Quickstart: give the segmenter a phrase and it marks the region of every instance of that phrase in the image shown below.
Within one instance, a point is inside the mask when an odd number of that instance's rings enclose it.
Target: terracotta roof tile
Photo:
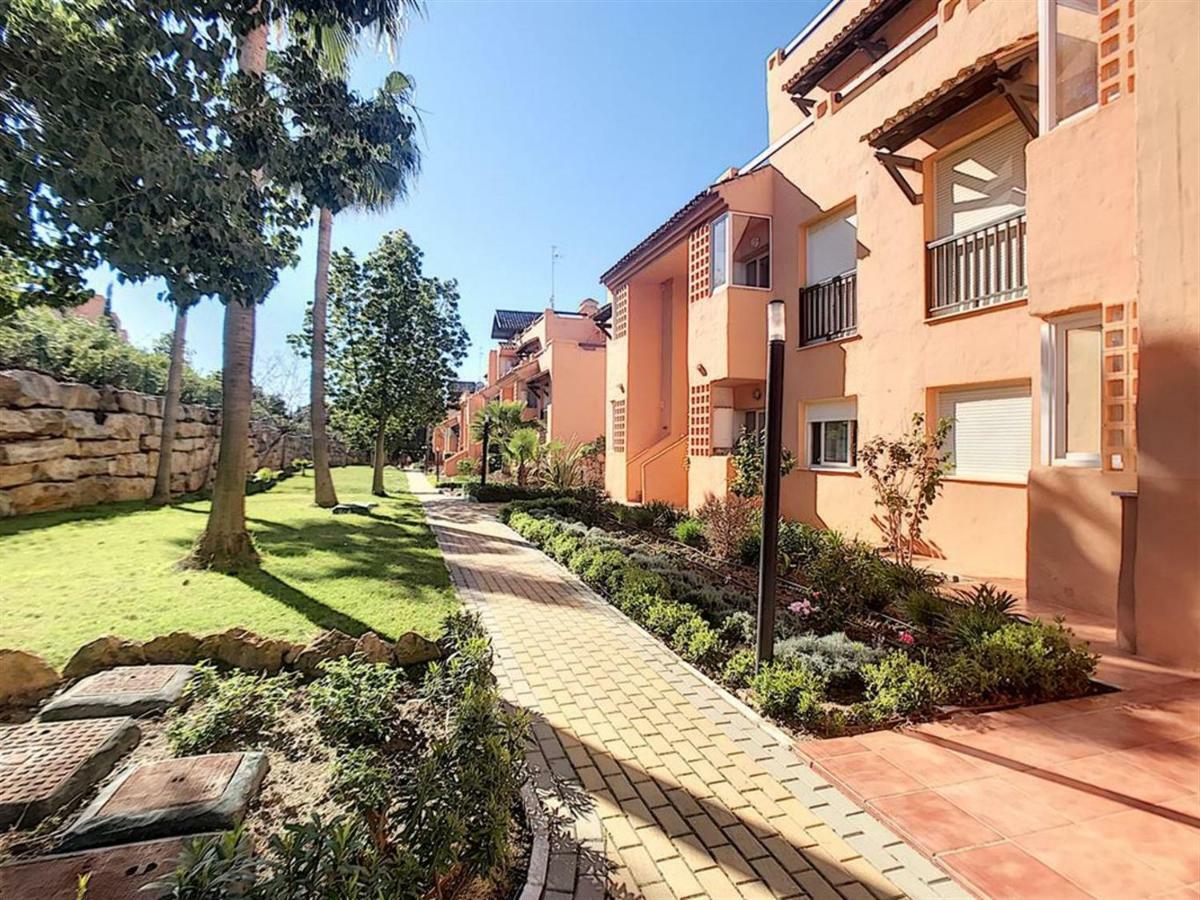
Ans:
[[[978,58],[975,62],[967,66],[918,99],[903,108],[887,119],[883,123],[861,138],[872,146],[886,145],[889,133],[921,111],[952,92],[974,80],[1005,72],[1037,51],[1037,34],[1031,34]]]
[[[541,312],[499,309],[495,311],[491,334],[491,339],[508,340],[525,329],[543,314]]]
[[[807,92],[828,74],[857,48],[847,46],[849,41],[863,32],[873,31],[897,10],[911,0],[869,0],[866,6],[817,52],[781,87],[787,93]]]
[[[715,188],[711,186],[701,191],[674,213],[660,226],[623,256],[600,277],[600,282],[606,285],[613,274],[631,262],[669,233],[694,212],[708,202],[719,196]]]

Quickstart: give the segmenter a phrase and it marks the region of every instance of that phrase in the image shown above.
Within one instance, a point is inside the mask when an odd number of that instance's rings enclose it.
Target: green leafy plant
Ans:
[[[372,663],[357,655],[321,662],[321,677],[309,686],[307,696],[322,734],[332,743],[350,746],[385,743],[392,735],[394,726],[400,718],[400,707],[405,698],[405,677],[403,670],[381,663]]]
[[[892,716],[915,717],[926,715],[947,700],[948,692],[945,683],[932,668],[896,650],[875,663],[866,664],[861,671],[866,686],[865,699],[875,716],[881,720]]]
[[[754,642],[756,630],[756,620],[748,611],[735,611],[726,616],[721,622],[718,630],[722,641],[729,646]]]
[[[518,486],[522,487],[526,486],[531,465],[537,460],[539,454],[541,437],[539,432],[536,428],[528,426],[515,429],[504,444],[504,453],[515,471],[515,475]]]
[[[220,677],[209,663],[200,663],[201,676],[187,688],[187,696],[197,701],[187,712],[172,713],[165,733],[176,755],[189,755],[208,752],[219,747],[239,749],[266,741],[277,724],[279,716],[295,687],[295,674],[287,673],[274,676],[256,675],[236,670]]]
[[[764,713],[772,716],[806,718],[819,705],[823,695],[825,683],[805,666],[778,661],[761,667],[750,683],[757,703]]]
[[[721,643],[719,633],[697,615],[687,620],[676,629],[671,638],[671,645],[681,657],[690,662],[702,665],[715,664],[721,653]]]
[[[947,668],[947,679],[962,702],[1001,702],[1018,699],[1035,701],[1078,696],[1087,693],[1098,659],[1085,644],[1073,640],[1071,632],[1060,623],[1047,623],[1037,620],[1031,623],[1010,621],[994,631],[988,632],[956,653]]]
[[[786,639],[778,643],[775,650],[775,657],[778,661],[803,666],[824,682],[832,686],[846,686],[857,681],[864,667],[878,659],[881,653],[867,645],[849,638],[842,631],[826,635],[806,634]]]
[[[734,476],[730,483],[730,488],[734,493],[744,497],[760,497],[763,492],[763,478],[765,433],[757,430],[743,429],[733,449],[731,456],[734,472]],[[785,478],[795,467],[795,457],[789,449],[783,448],[779,475]]]
[[[760,514],[759,504],[756,499],[731,492],[722,499],[710,493],[696,512],[696,517],[704,524],[704,535],[710,547],[722,558],[731,560],[736,558],[744,540],[754,529]]]
[[[660,599],[648,610],[643,623],[649,631],[664,639],[670,639],[678,628],[693,618],[698,618],[696,609],[688,605]]]
[[[456,473],[461,476],[476,476],[479,472],[479,461],[471,457],[466,457],[459,460],[456,464]]]
[[[265,863],[253,856],[251,839],[241,825],[225,833],[185,840],[173,870],[151,884],[147,889],[154,896],[179,900],[226,900],[231,897],[251,896],[251,890],[264,872]]]
[[[943,480],[949,468],[942,451],[952,423],[950,419],[941,419],[931,430],[926,428],[924,415],[916,412],[913,416],[911,431],[899,437],[876,436],[864,444],[857,457],[875,492],[875,505],[882,510],[883,536],[887,546],[894,552],[901,563],[911,563],[930,509],[943,487]]]
[[[696,518],[685,517],[674,526],[674,535],[675,539],[690,546],[701,547],[705,544],[703,523]]]
[[[547,487],[559,491],[575,490],[584,487],[588,474],[588,460],[587,445],[566,445],[559,441],[551,441],[543,446],[537,464],[538,476]]]
[[[462,649],[468,641],[481,638],[486,639],[487,633],[480,614],[474,610],[462,609],[450,613],[445,616],[442,623],[442,635],[439,639],[439,644],[449,655]]]
[[[954,592],[958,602],[949,606],[946,618],[946,625],[954,642],[960,646],[969,646],[977,643],[985,637],[1003,628],[1013,620],[1012,611],[1018,601],[1014,595],[989,583],[982,583],[971,589]]]
[[[927,632],[935,632],[944,628],[952,613],[952,602],[935,591],[916,588],[908,591],[896,602],[897,612],[904,621]]]
[[[742,649],[735,652],[727,661],[722,671],[722,680],[734,688],[746,688],[754,677],[756,660],[754,652],[749,649]]]
[[[384,813],[392,803],[397,791],[398,779],[397,773],[385,755],[373,747],[353,747],[340,752],[334,763],[331,781],[331,789],[335,797],[352,808],[370,814]]]

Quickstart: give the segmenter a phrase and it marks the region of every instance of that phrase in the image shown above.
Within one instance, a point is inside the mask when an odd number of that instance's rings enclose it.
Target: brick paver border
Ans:
[[[533,714],[535,745],[529,753],[534,782],[551,823],[550,855],[543,897],[556,900],[572,897],[694,897],[933,898],[970,896],[941,870],[836,789],[793,753],[791,739],[656,640],[570,573],[497,521],[490,507],[438,494],[422,475],[411,474],[411,487],[421,500],[463,602],[480,612],[493,640],[496,672],[505,698]]]

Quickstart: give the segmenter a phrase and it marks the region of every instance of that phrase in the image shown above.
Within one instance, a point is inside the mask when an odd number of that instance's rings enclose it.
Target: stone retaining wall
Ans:
[[[59,382],[49,376],[26,370],[0,371],[0,517],[151,497],[160,448],[163,398],[111,388]],[[220,410],[182,403],[172,458],[172,492],[183,493],[203,490],[210,485],[215,473],[220,433]],[[285,434],[272,424],[255,422],[251,432],[249,474],[265,465],[279,469],[296,458],[311,458],[311,439],[306,435]],[[334,464],[348,461],[342,448],[334,448]]]

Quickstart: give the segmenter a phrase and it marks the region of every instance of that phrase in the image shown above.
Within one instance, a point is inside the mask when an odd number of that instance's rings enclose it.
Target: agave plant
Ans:
[[[551,441],[544,445],[539,462],[539,474],[546,486],[561,491],[577,489],[584,485],[585,465],[584,460],[585,448],[577,444],[566,445],[559,441]]]

